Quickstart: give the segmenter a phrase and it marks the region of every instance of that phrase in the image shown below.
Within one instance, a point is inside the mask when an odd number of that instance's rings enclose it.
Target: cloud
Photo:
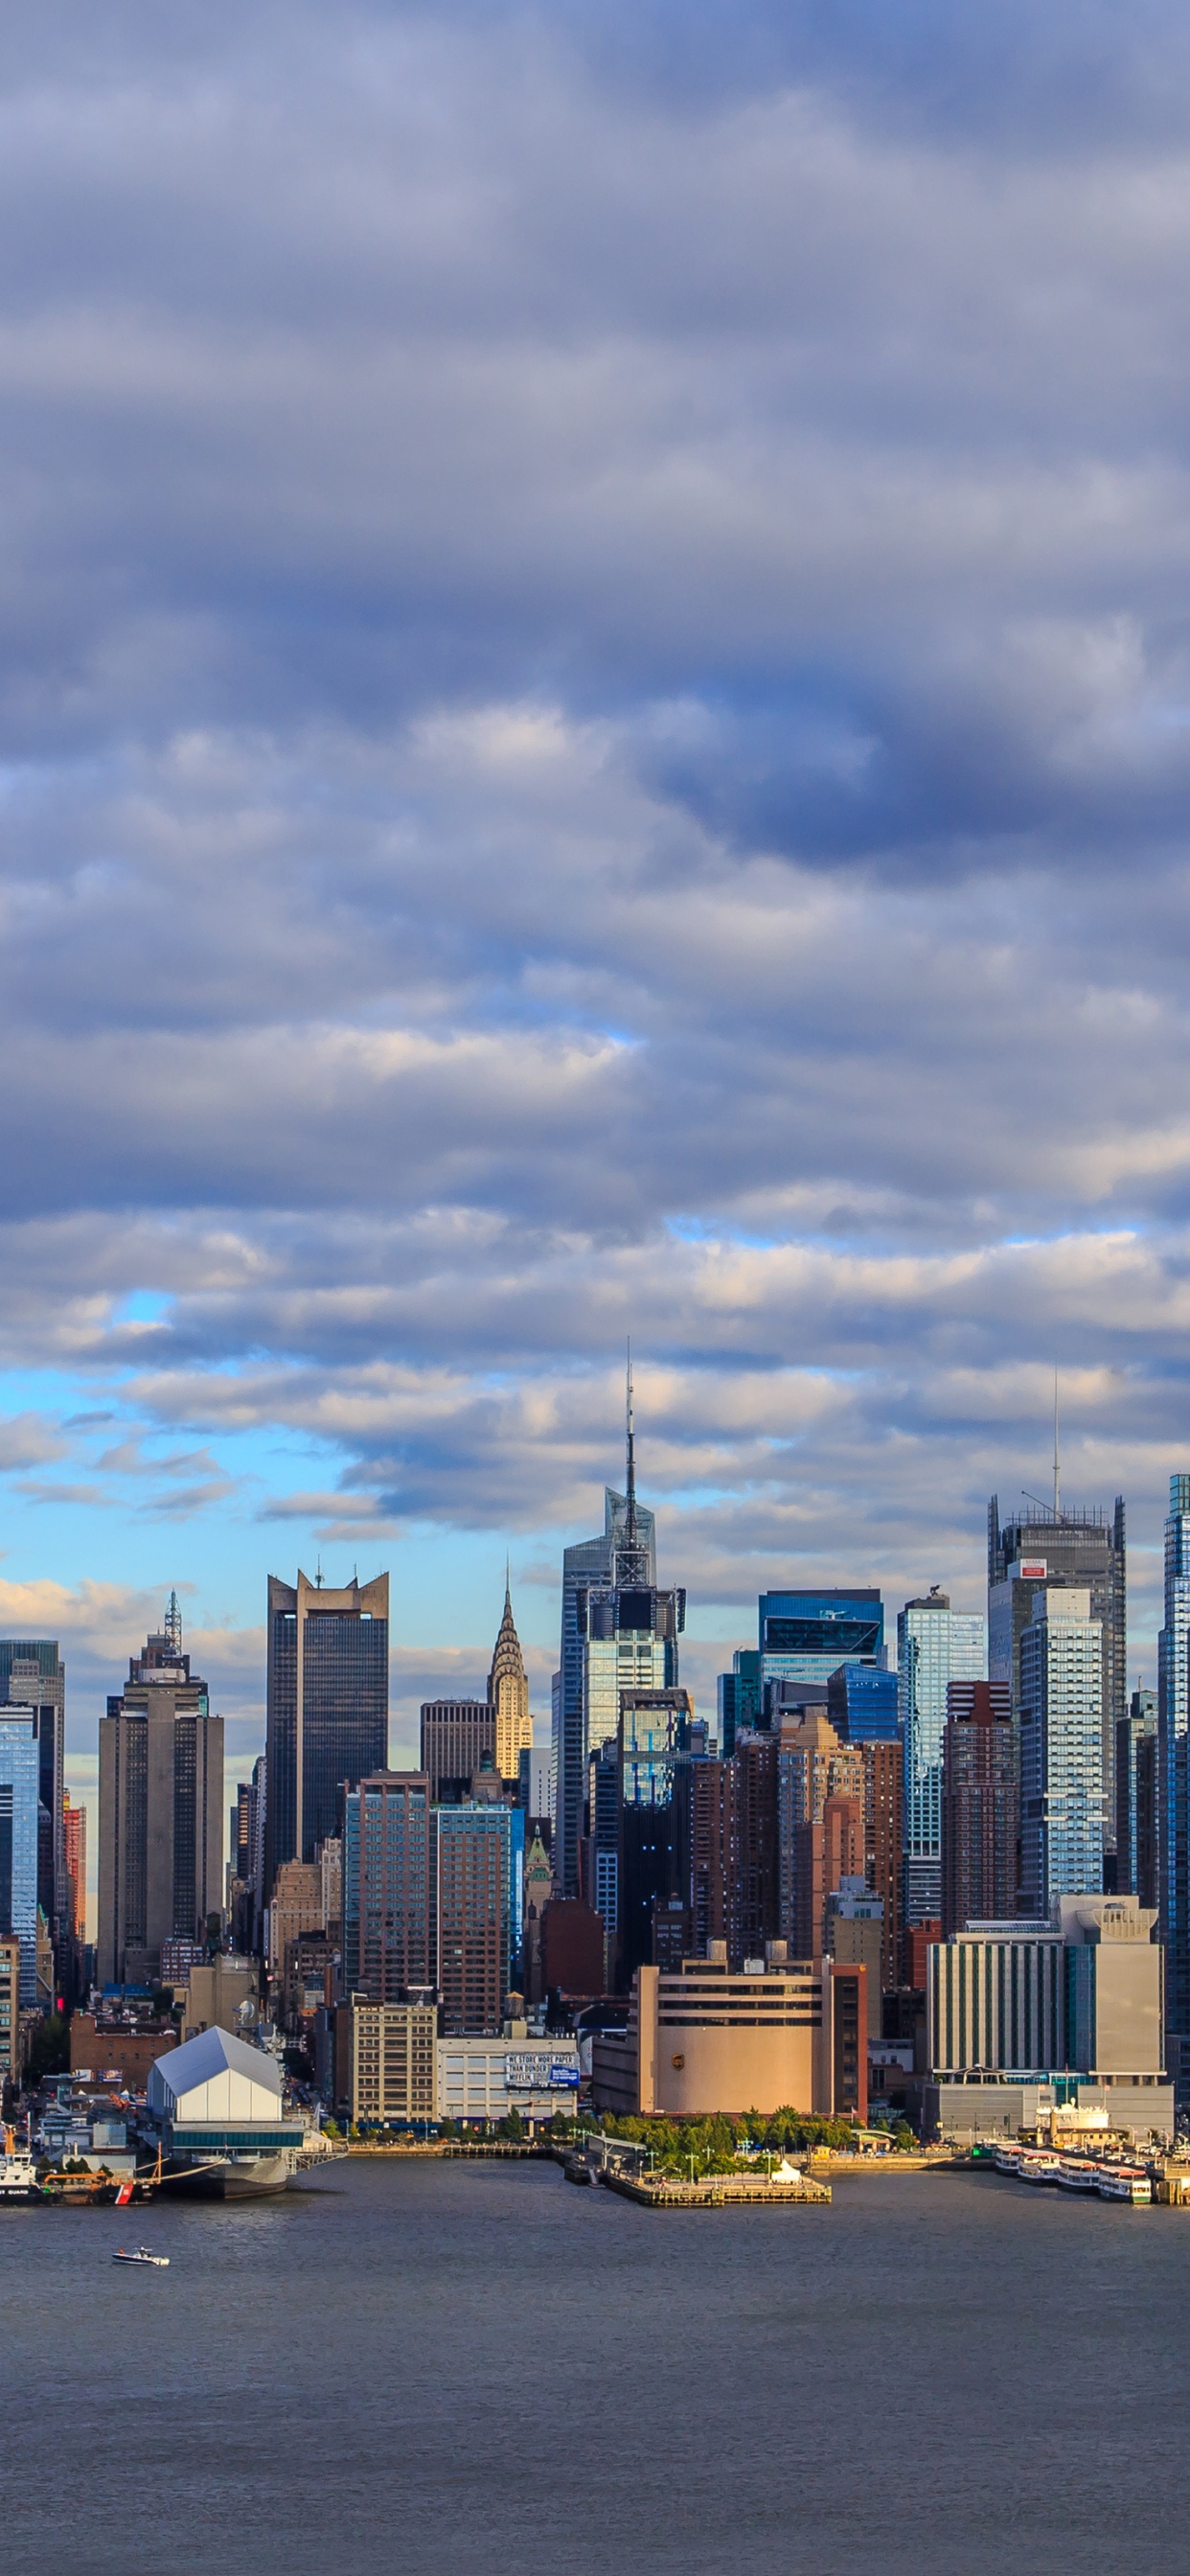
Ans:
[[[51,1566],[93,1688],[150,1613],[95,1570],[201,1564],[205,1648],[246,1746],[260,1721],[259,1584],[276,1533],[393,1551],[436,1530],[471,1633],[469,1534],[514,1530],[537,1566],[596,1521],[618,1457],[621,1351],[633,1334],[643,1452],[669,1569],[727,1634],[776,1565],[980,1594],[985,1496],[1043,1476],[1051,1367],[1066,1386],[1070,1477],[1094,1500],[1136,1496],[1138,1636],[1150,1628],[1163,1477],[1190,1449],[1190,1032],[1187,1027],[1190,517],[1183,306],[1190,219],[1185,26],[1169,8],[873,11],[706,10],[347,7],[107,13],[62,0],[13,42],[0,124],[0,908],[7,967],[0,1280],[1,1466],[17,1478],[5,1567]]]

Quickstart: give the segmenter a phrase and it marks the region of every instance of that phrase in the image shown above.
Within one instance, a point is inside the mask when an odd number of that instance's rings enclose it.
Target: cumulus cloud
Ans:
[[[343,7],[89,11],[59,0],[13,36],[0,112],[0,899],[7,965],[0,1355],[13,1383],[0,1436],[13,1530],[119,1527],[146,1573],[220,1519],[239,1532],[247,1592],[201,1612],[246,1745],[260,1713],[259,1585],[272,1547],[512,1530],[546,1570],[615,1474],[622,1344],[635,1338],[642,1445],[669,1568],[729,1628],[776,1568],[980,1592],[985,1495],[1040,1477],[1054,1362],[1062,1365],[1072,1490],[1135,1494],[1145,1546],[1190,1433],[1190,1135],[1186,999],[1190,501],[1182,308],[1190,225],[1190,51],[1174,11],[1007,7],[986,24],[940,9],[722,10]],[[109,1643],[107,1594],[83,1562],[60,1595],[96,1674]],[[465,1642],[406,1634],[402,1705]],[[1136,1555],[1138,1634],[1152,1627],[1154,1560]]]

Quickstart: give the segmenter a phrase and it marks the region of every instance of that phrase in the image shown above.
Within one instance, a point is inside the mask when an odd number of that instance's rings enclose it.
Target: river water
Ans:
[[[508,2576],[525,2568],[593,2576],[880,2576],[981,2576],[1041,2568],[1086,2576],[1154,2576],[1190,2566],[1190,2214],[1106,2205],[975,2173],[847,2177],[828,2208],[651,2214],[602,2191],[576,2191],[551,2165],[358,2163],[273,2201],[133,2212],[0,2209],[5,2561],[10,2568],[110,2576]],[[138,2235],[172,2258],[168,2272],[123,2272],[109,2254]]]

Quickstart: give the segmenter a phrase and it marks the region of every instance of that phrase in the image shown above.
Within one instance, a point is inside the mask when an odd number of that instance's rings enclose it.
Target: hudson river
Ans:
[[[970,2173],[838,2180],[832,2209],[649,2214],[603,2191],[577,2191],[550,2165],[356,2163],[275,2201],[115,2213],[0,2208],[5,2564],[11,2570],[76,2569],[85,2576],[514,2576],[522,2570],[582,2576],[883,2576],[970,2576],[1045,2568],[1087,2576],[1146,2576],[1190,2564],[1190,2213],[1116,2207]],[[172,2258],[169,2271],[123,2272],[110,2250],[140,2237]]]

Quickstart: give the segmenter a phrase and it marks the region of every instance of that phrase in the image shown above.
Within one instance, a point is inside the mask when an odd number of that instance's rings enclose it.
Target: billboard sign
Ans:
[[[1038,1559],[1021,1560],[1019,1567],[1020,1580],[1045,1582],[1047,1578],[1047,1561]]]
[[[507,2089],[535,2091],[578,2086],[578,2066],[572,2061],[560,2060],[543,2053],[510,2052],[505,2059],[505,2080]]]

